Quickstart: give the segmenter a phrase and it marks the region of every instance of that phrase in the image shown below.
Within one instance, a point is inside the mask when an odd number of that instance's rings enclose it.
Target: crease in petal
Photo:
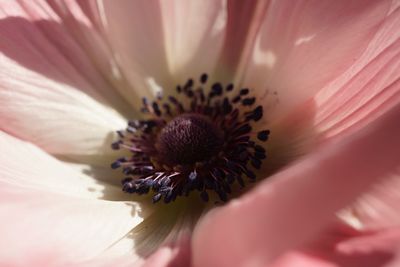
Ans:
[[[98,1],[97,5],[103,29],[117,63],[120,66],[122,73],[126,78],[131,88],[134,88],[138,95],[148,97],[153,97],[156,92],[149,80],[153,79],[155,84],[163,85],[164,88],[173,88],[174,84],[168,72],[168,66],[167,59],[164,47],[165,41],[162,25],[162,15],[159,1],[137,1],[133,2],[124,0],[117,5],[109,1]],[[126,98],[132,103],[137,103],[138,96],[132,93],[132,89],[130,95]]]
[[[216,72],[219,79],[228,81],[229,82],[233,81],[238,82],[242,76],[246,65],[252,51],[256,37],[260,29],[270,2],[271,1],[227,1],[227,21],[225,37]]]
[[[225,0],[209,1],[181,0],[167,1],[160,1],[166,54],[168,66],[168,70],[175,79],[176,83],[184,81],[188,78],[193,78],[204,72],[213,73],[220,53],[222,48],[227,20],[226,7],[227,4]]]
[[[266,13],[264,22],[254,43],[253,52],[245,68],[247,71],[243,77],[242,83],[249,87],[256,89],[259,98],[263,100],[268,120],[277,119],[285,116],[288,111],[310,98],[324,86],[341,74],[354,63],[354,59],[359,57],[364,51],[378,29],[388,12],[390,5],[389,1],[368,1],[356,0],[346,2],[318,1],[298,1],[294,4],[290,1],[279,1],[271,2]]]
[[[315,118],[315,128],[320,133],[322,141],[335,136],[350,132],[362,127],[384,113],[400,101],[400,68],[399,64],[400,54],[400,35],[397,29],[400,27],[400,7],[394,8],[381,26],[375,37],[371,42],[364,54],[359,58],[351,68],[333,82],[324,88],[314,97],[317,108]]]

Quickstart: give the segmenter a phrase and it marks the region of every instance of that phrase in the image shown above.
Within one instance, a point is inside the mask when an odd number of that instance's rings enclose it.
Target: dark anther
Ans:
[[[216,83],[212,85],[212,93],[213,91],[214,95],[218,95],[218,96],[222,95],[223,89],[221,84],[220,83]]]
[[[261,131],[257,134],[257,138],[261,141],[265,141],[268,140],[268,139],[270,132],[269,130],[263,130],[265,131]]]
[[[238,103],[241,99],[240,95],[238,96],[237,96],[231,101],[234,103]]]
[[[208,75],[205,73],[203,74],[202,74],[200,78],[200,82],[204,84],[205,83],[206,83],[208,79]]]
[[[254,97],[250,98],[246,98],[242,100],[242,104],[245,106],[250,106],[254,104],[256,100],[256,98]]]
[[[162,195],[161,193],[158,193],[154,195],[152,199],[153,203],[155,203],[159,201],[161,199]]]
[[[120,147],[121,141],[115,141],[117,142],[113,142],[111,146],[113,150],[117,150],[121,148]]]
[[[243,96],[248,94],[249,93],[249,89],[247,88],[242,89],[240,91],[240,95]]]
[[[234,89],[234,85],[232,84],[228,84],[226,88],[226,91],[229,92],[233,90]]]
[[[111,166],[112,169],[116,169],[120,167],[121,166],[121,162],[117,161],[116,161],[112,163]]]
[[[194,82],[193,83],[193,79],[189,79],[185,85],[184,87],[184,91],[188,89],[193,86]]]

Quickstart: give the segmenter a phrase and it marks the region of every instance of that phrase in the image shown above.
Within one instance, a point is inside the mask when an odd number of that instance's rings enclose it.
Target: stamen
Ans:
[[[128,193],[145,194],[151,191],[155,192],[152,199],[154,203],[163,199],[166,204],[173,201],[179,196],[186,196],[194,191],[199,191],[199,197],[205,201],[209,201],[211,192],[215,193],[221,201],[227,201],[232,191],[230,186],[236,181],[241,187],[245,187],[244,176],[248,177],[250,183],[256,179],[256,175],[250,168],[261,169],[262,160],[266,158],[266,150],[254,141],[251,136],[256,136],[258,140],[263,142],[267,140],[270,134],[269,130],[263,130],[253,134],[251,123],[259,121],[263,115],[263,109],[261,105],[249,111],[249,107],[256,103],[256,98],[249,96],[250,90],[246,88],[240,89],[236,95],[229,97],[234,88],[234,84],[229,84],[225,87],[220,83],[213,83],[207,95],[202,87],[208,82],[208,74],[203,74],[198,79],[199,85],[191,78],[183,86],[179,85],[175,88],[179,97],[168,96],[166,102],[162,100],[162,94],[158,95],[157,100],[150,103],[145,97],[141,111],[149,115],[151,119],[129,121],[127,128],[123,131],[117,131],[119,139],[110,146],[115,150],[122,149],[130,150],[131,156],[118,159],[111,164],[111,168],[116,169],[120,168],[127,177],[122,180],[122,190]],[[184,105],[180,98],[186,98],[190,99],[188,107]],[[248,111],[241,112],[242,108]]]

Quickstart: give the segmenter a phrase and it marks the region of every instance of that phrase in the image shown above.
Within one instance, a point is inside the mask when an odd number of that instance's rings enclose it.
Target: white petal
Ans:
[[[204,72],[211,73],[213,72],[221,50],[225,34],[227,19],[227,14],[226,1],[222,0],[210,1],[184,0],[176,0],[172,1],[160,1],[163,23],[165,45],[169,71],[178,81],[182,82],[189,78],[195,78]]]
[[[138,205],[130,203],[108,201],[69,197],[40,190],[29,190],[1,182],[1,197],[0,214],[2,221],[0,247],[0,256],[1,262],[16,265],[20,262],[22,266],[26,266],[38,258],[48,258],[53,257],[57,267],[63,263],[72,263],[87,260],[97,256],[128,233],[133,227],[143,220],[139,215],[140,209]]]
[[[22,141],[3,132],[0,132],[0,142],[1,146],[0,163],[0,181],[16,186],[28,189],[34,189],[47,190],[52,192],[76,197],[96,199],[100,198],[107,199],[123,199],[125,195],[119,187],[107,184],[89,176],[85,172],[90,173],[91,169],[88,165],[81,172],[71,168],[66,164],[54,158],[36,146],[26,142]]]
[[[2,150],[0,157],[0,200],[0,216],[2,220],[0,247],[0,259],[6,262],[28,261],[34,257],[56,254],[56,259],[62,261],[82,261],[98,255],[120,240],[147,216],[142,210],[142,206],[136,202],[109,201],[101,199],[122,199],[122,193],[120,189],[109,185],[104,185],[87,175],[77,172],[61,162],[53,158],[35,146],[17,139],[4,133],[0,133],[0,142]],[[120,251],[119,255],[126,254],[134,254],[134,247]],[[145,210],[151,213],[151,207]]]
[[[116,5],[109,1],[99,1],[99,9],[106,33],[119,63],[133,88],[142,95],[149,96],[157,91],[160,86],[166,90],[172,90],[178,82],[182,82],[193,75],[199,75],[203,72],[212,71],[217,60],[217,56],[221,48],[224,35],[225,15],[226,11],[223,7],[223,1],[211,1],[207,2],[189,1],[121,1]]]
[[[9,64],[9,59],[2,58],[0,64],[6,62],[7,67],[0,68],[0,117],[1,129],[21,138],[37,144],[47,151],[56,154],[88,155],[109,153],[114,131],[125,127],[125,121],[121,116],[97,102],[81,91],[52,81],[42,76],[16,65]]]

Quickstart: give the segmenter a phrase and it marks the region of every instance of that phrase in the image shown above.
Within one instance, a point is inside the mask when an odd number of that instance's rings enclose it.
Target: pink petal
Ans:
[[[399,228],[393,228],[382,231],[366,233],[348,233],[338,230],[324,233],[314,244],[303,249],[286,253],[280,257],[272,265],[272,267],[300,266],[333,267],[378,267],[389,266],[398,257],[400,240]]]
[[[359,226],[363,230],[375,230],[399,226],[400,224],[400,215],[399,211],[400,207],[400,194],[399,190],[400,182],[400,170],[399,170],[388,176],[388,177],[384,182],[377,185],[371,191],[364,195],[351,207],[344,213],[345,217],[350,216],[350,219],[354,218]]]
[[[198,76],[203,72],[212,72],[222,44],[225,21],[222,1],[213,1],[125,1],[116,5],[109,1],[99,1],[99,7],[102,21],[109,40],[119,62],[131,85],[147,97],[151,91],[153,93],[161,88],[168,90],[175,88],[176,83],[183,82],[194,75]]]
[[[173,244],[171,244],[168,246],[164,246],[160,248],[152,255],[147,259],[143,267],[166,267],[170,266],[179,267],[186,267],[190,265],[190,240],[187,235]]]
[[[243,82],[245,86],[256,88],[261,99],[265,101],[265,105],[268,109],[267,117],[276,119],[281,116],[319,91],[322,87],[342,73],[353,64],[355,58],[359,57],[364,50],[384,19],[389,7],[389,1],[360,0],[346,1],[298,1],[294,4],[291,0],[271,2],[259,35],[255,42],[252,55],[249,60]]]
[[[82,91],[104,104],[111,105],[123,112],[131,112],[127,103],[117,91],[109,89],[114,88],[126,87],[121,79],[115,78],[112,74],[116,72],[115,61],[105,41],[96,27],[97,25],[86,16],[87,8],[80,8],[76,1],[31,1],[27,0],[15,1],[1,0],[0,5],[0,33],[2,37],[0,44],[0,51],[7,57],[11,59],[13,64],[19,64],[52,80],[69,85]],[[1,68],[12,68],[11,62],[6,61],[7,65],[1,66]]]
[[[394,2],[391,13],[387,17],[374,38],[362,56],[355,63],[351,68],[329,85],[321,90],[314,98],[316,104],[315,127],[323,140],[361,128],[381,115],[395,105],[400,102],[400,34],[399,30],[400,24],[400,5]]]
[[[58,263],[86,261],[102,253],[111,245],[119,240],[141,221],[139,217],[133,216],[132,212],[138,212],[137,207],[121,202],[116,202],[70,197],[41,190],[23,188],[1,182],[1,197],[0,214],[2,221],[0,247],[0,258],[2,262],[25,265],[29,265],[31,260],[56,254],[57,258],[53,260]],[[132,251],[124,251],[120,253],[130,254]]]
[[[66,30],[56,22],[57,17],[47,5],[35,5],[30,2],[1,1],[0,6],[0,15],[4,17],[0,22],[0,49],[4,55],[0,62],[0,119],[1,129],[22,139],[36,143],[49,152],[57,154],[82,155],[104,154],[110,152],[109,146],[113,131],[124,127],[125,123],[123,118],[108,107],[102,105],[108,103],[102,94],[92,89],[101,87],[99,83],[91,84],[85,78],[95,81],[100,77],[94,70],[81,48],[68,34]],[[77,69],[77,66],[84,68],[84,70]]]
[[[207,215],[195,232],[193,243],[193,261],[195,266],[264,266],[284,251],[298,246],[310,241],[334,219],[335,212],[349,204],[359,195],[367,190],[374,183],[395,169],[399,165],[398,153],[400,129],[400,105],[363,130],[353,135],[325,145],[301,161],[263,182],[252,192],[222,208],[213,211]]]
[[[76,262],[88,260],[100,254],[110,257],[126,254],[134,256],[134,246],[116,253],[108,253],[108,249],[122,238],[133,228],[142,221],[146,215],[141,211],[141,207],[136,202],[108,201],[122,193],[111,186],[104,187],[99,182],[88,176],[74,171],[64,164],[50,156],[35,146],[1,132],[0,139],[1,154],[0,159],[0,215],[1,221],[0,236],[0,266],[6,266],[31,265],[44,259],[51,265],[59,265],[65,262]]]

